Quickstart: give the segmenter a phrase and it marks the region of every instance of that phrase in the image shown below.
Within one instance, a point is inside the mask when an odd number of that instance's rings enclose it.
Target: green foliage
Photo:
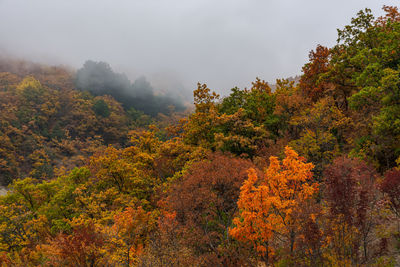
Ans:
[[[105,101],[101,99],[94,102],[93,107],[92,107],[96,115],[104,117],[109,117],[111,113],[109,108],[107,104],[104,102]]]
[[[262,148],[265,144],[267,139],[276,140],[282,133],[283,127],[280,117],[274,113],[275,109],[275,97],[267,83],[257,78],[251,89],[247,89],[241,90],[237,87],[233,88],[231,94],[223,99],[220,103],[215,102],[219,96],[211,91],[206,85],[199,84],[198,90],[194,91],[196,111],[190,116],[188,121],[184,128],[183,138],[188,143],[194,145],[199,145],[208,149],[225,151],[240,155],[251,157],[255,156],[258,150]]]
[[[242,90],[241,90],[237,87],[231,88],[231,92],[229,96],[224,98],[223,99],[219,107],[219,112],[231,115],[238,111],[240,108],[244,108],[245,104],[246,91]]]

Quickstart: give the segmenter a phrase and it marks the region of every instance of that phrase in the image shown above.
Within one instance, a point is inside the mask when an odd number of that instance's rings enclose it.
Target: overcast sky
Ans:
[[[194,89],[197,82],[207,83],[211,88],[224,93],[233,86],[246,87],[257,77],[273,82],[277,78],[293,76],[301,73],[301,68],[308,58],[308,52],[318,44],[329,46],[335,45],[337,34],[336,29],[350,23],[350,19],[361,9],[369,7],[377,17],[382,14],[381,7],[385,5],[398,5],[400,1],[358,0],[337,0],[333,1],[317,0],[136,0],[0,0],[0,52],[40,62],[55,64],[65,64],[78,68],[88,59],[108,62],[115,70],[126,73],[132,79],[144,74],[157,87],[183,84],[189,90]]]

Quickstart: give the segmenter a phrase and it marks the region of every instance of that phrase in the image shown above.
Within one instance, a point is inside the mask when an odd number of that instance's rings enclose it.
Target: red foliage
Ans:
[[[390,205],[396,216],[400,217],[400,170],[398,169],[393,169],[385,173],[385,177],[381,184],[380,185],[380,190],[385,194],[386,194],[389,199],[390,203]]]
[[[239,249],[235,251],[227,247],[231,241],[227,233],[232,221],[234,214],[237,210],[237,201],[239,196],[240,188],[243,182],[247,177],[247,170],[254,166],[250,161],[216,153],[209,156],[208,159],[194,164],[191,167],[180,181],[173,185],[166,201],[167,208],[173,212],[176,212],[176,218],[180,229],[183,233],[185,244],[196,252],[205,264],[218,262],[224,265],[237,265],[242,255]]]
[[[353,224],[355,219],[361,220],[365,212],[366,206],[372,192],[374,179],[376,174],[372,167],[367,166],[364,162],[346,157],[339,157],[325,170],[326,186],[326,199],[329,203],[331,214],[335,216],[340,214],[343,215],[348,223]]]
[[[312,50],[309,54],[309,58],[310,62],[306,64],[303,68],[303,74],[300,80],[300,87],[305,95],[310,98],[315,102],[322,97],[325,90],[326,84],[320,80],[320,74],[327,73],[329,66],[330,54],[330,50],[326,47],[318,45],[315,51]]]
[[[57,236],[54,240],[50,241],[50,245],[48,245],[46,251],[52,263],[59,266],[61,265],[78,266],[95,266],[99,261],[101,252],[99,248],[103,246],[104,242],[102,236],[96,231],[93,223],[86,224],[82,223],[74,227],[72,233],[68,235],[62,233]]]
[[[12,262],[10,261],[9,257],[8,257],[6,252],[1,252],[0,255],[0,265],[3,266],[10,266]]]
[[[377,222],[373,215],[377,199],[377,194],[374,182],[377,175],[376,171],[365,163],[357,159],[353,159],[346,157],[340,157],[335,160],[326,170],[324,174],[326,179],[326,183],[325,198],[328,204],[330,217],[333,224],[332,230],[338,234],[347,236],[347,243],[343,241],[335,248],[342,257],[349,257],[356,263],[359,259],[358,251],[362,242],[363,254],[363,261],[366,262],[369,258],[371,230]],[[354,233],[354,228],[358,231],[356,235]],[[350,246],[353,249],[347,250]]]

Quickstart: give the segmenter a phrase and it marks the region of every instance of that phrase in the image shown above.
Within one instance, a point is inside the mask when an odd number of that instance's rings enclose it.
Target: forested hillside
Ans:
[[[87,62],[77,73],[60,67],[39,66],[17,61],[4,61],[0,66],[0,180],[5,185],[9,184],[9,192],[0,198],[0,262],[5,266],[398,266],[400,262],[400,13],[396,7],[384,6],[385,15],[375,19],[369,9],[361,10],[350,24],[339,30],[337,44],[330,48],[319,45],[311,51],[298,83],[285,79],[277,80],[274,90],[264,80],[256,78],[250,88],[233,88],[228,96],[222,97],[200,82],[194,93],[194,111],[187,115],[175,113],[184,109],[179,101],[157,95],[150,89],[139,90],[140,82],[150,88],[142,78],[132,84],[124,75],[114,73],[106,63]]]
[[[82,78],[63,67],[51,67],[22,61],[2,59],[0,63],[1,91],[0,90],[1,119],[0,128],[1,140],[0,184],[6,185],[16,178],[22,178],[27,176],[38,179],[47,179],[52,178],[66,170],[70,170],[74,167],[83,165],[95,151],[99,151],[110,145],[117,147],[126,147],[129,142],[129,131],[149,124],[156,119],[160,124],[164,120],[157,116],[162,114],[173,117],[174,109],[167,109],[173,104],[166,101],[162,105],[163,97],[155,97],[147,84],[145,100],[139,100],[140,106],[135,102],[125,107],[111,96],[112,91],[102,92],[96,88],[110,86],[110,83],[118,84],[111,87],[116,93],[123,88],[118,81],[119,76],[113,72],[106,63],[92,63],[92,65],[105,67],[96,84],[89,83],[90,88],[79,88],[82,83]],[[175,101],[179,110],[183,110],[179,101]],[[94,77],[87,75],[86,81],[89,82]],[[160,99],[159,104],[154,104],[155,99]],[[144,103],[148,109],[141,109]],[[128,85],[130,81],[125,78]],[[84,68],[77,73],[83,72]]]

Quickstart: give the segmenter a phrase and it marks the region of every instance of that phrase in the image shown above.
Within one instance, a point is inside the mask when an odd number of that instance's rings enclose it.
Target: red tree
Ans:
[[[250,161],[216,153],[209,156],[208,159],[194,164],[191,167],[183,177],[173,185],[166,200],[167,208],[171,211],[176,213],[176,219],[178,222],[178,226],[183,233],[183,237],[186,246],[193,250],[202,260],[205,265],[218,263],[225,266],[235,266],[241,263],[241,260],[246,259],[243,251],[239,252],[231,247],[232,241],[228,235],[228,231],[237,208],[236,204],[238,199],[241,185],[247,177],[247,170],[255,166]]]
[[[385,173],[385,177],[381,184],[380,185],[380,190],[385,194],[386,194],[390,202],[390,206],[396,216],[400,218],[400,170],[398,169],[393,169]]]
[[[321,74],[325,73],[329,70],[330,50],[326,47],[318,45],[315,51],[311,51],[309,54],[309,58],[310,62],[304,65],[303,70],[302,68],[304,74],[301,76],[300,83],[300,87],[305,95],[310,98],[315,102],[322,97],[327,85],[321,81]]]
[[[351,259],[353,263],[357,262],[359,258],[358,252],[361,243],[363,246],[363,253],[364,261],[368,260],[368,251],[372,227],[375,223],[372,213],[376,200],[376,190],[374,182],[377,175],[374,169],[361,160],[344,157],[339,157],[331,165],[326,168],[324,175],[326,180],[325,197],[328,204],[330,217],[332,224],[332,235],[341,238],[333,245],[341,260]]]

